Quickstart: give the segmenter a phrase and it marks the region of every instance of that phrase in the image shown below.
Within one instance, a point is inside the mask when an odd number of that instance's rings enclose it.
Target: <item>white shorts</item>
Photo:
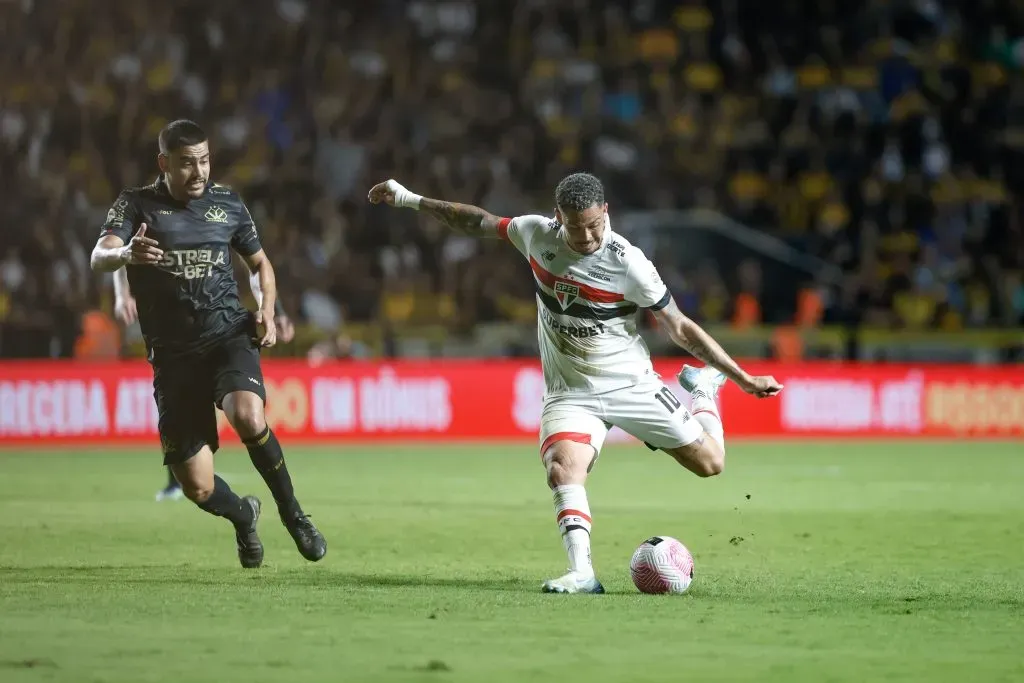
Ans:
[[[540,440],[542,457],[551,444],[561,440],[568,440],[591,445],[599,455],[609,428],[615,426],[655,448],[674,448],[692,443],[702,435],[703,428],[671,390],[657,379],[636,385],[600,394],[566,394],[546,397],[542,411]]]

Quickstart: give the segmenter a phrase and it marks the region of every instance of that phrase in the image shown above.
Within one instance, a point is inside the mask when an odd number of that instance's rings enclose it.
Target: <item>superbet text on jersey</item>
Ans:
[[[602,244],[596,252],[584,256],[576,252],[566,244],[560,225],[552,219],[535,214],[500,220],[498,228],[500,236],[514,245],[530,263],[535,280],[538,309],[538,336],[547,394],[600,393],[633,385],[642,379],[655,377],[648,349],[637,331],[635,314],[640,308],[659,310],[669,304],[670,296],[655,267],[640,250],[612,231],[607,218]]]

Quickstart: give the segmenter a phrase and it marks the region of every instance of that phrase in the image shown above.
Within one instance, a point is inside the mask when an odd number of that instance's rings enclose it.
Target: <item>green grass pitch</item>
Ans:
[[[299,497],[329,539],[329,555],[316,566],[303,562],[278,521],[268,492],[240,449],[223,450],[216,466],[238,492],[257,492],[264,502],[265,567],[251,572],[238,568],[231,527],[183,502],[156,504],[151,497],[163,478],[156,447],[145,451],[0,451],[0,682],[277,681],[597,682],[694,681],[1024,681],[1024,446],[1019,443],[738,443],[730,444],[726,473],[713,480],[694,478],[663,455],[625,446],[607,448],[588,485],[594,518],[594,560],[609,595],[552,596],[539,593],[540,581],[563,573],[565,562],[539,460],[532,446],[361,446],[288,450]],[[653,534],[676,535],[696,555],[696,582],[685,596],[643,596],[634,591],[627,563],[636,544]]]

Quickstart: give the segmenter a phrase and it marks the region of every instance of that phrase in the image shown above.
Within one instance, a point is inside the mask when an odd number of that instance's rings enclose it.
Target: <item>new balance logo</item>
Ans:
[[[227,213],[219,206],[212,206],[205,214],[206,220],[210,222],[227,223],[228,221]]]

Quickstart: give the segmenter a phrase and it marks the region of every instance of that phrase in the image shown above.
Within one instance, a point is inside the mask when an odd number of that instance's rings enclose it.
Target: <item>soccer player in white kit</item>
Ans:
[[[538,337],[546,387],[539,447],[554,497],[556,520],[569,561],[569,573],[543,583],[545,593],[604,593],[592,567],[590,547],[592,519],[584,483],[599,454],[609,428],[616,425],[654,449],[662,449],[699,477],[715,476],[724,469],[724,429],[715,400],[719,387],[729,378],[748,393],[760,398],[777,395],[783,387],[772,376],[751,377],[699,326],[681,313],[651,262],[639,250],[611,229],[602,183],[593,175],[578,172],[563,179],[555,190],[555,219],[534,215],[500,218],[478,207],[427,198],[413,193],[392,179],[371,188],[369,201],[424,211],[465,235],[500,238],[511,243],[529,262],[535,278],[538,308]],[[653,370],[647,346],[637,332],[635,314],[639,309],[649,309],[672,340],[707,365],[700,369],[684,365],[677,378],[692,397],[692,413],[687,410]]]

